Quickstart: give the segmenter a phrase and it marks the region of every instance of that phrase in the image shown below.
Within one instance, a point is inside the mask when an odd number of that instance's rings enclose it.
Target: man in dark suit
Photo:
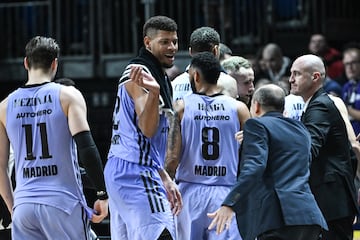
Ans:
[[[295,60],[291,69],[291,76],[289,80],[291,84],[291,93],[302,96],[305,102],[305,111],[302,117],[302,121],[310,133],[312,142],[311,147],[312,161],[310,169],[310,187],[327,222],[329,230],[323,234],[326,240],[342,240],[353,239],[352,223],[357,212],[356,192],[355,191],[354,180],[356,168],[356,164],[351,159],[350,146],[345,124],[340,113],[332,100],[331,100],[322,87],[325,76],[325,68],[322,60],[318,57],[314,55],[303,55]]]
[[[208,214],[209,218],[214,218],[208,229],[211,229],[217,225],[218,234],[230,226],[228,225],[235,211],[240,234],[244,240],[254,240],[256,236],[258,240],[274,239],[311,240],[317,240],[323,228],[327,228],[325,220],[310,189],[309,182],[309,172],[311,140],[309,133],[301,122],[283,116],[285,93],[279,86],[272,84],[261,86],[254,94],[250,110],[253,117],[246,122],[244,128],[244,139],[242,145],[240,173],[236,184],[219,209],[213,213]]]

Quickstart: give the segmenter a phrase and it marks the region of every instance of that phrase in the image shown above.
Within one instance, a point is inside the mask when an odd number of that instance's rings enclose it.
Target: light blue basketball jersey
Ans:
[[[131,162],[136,163],[140,165],[158,168],[163,168],[165,156],[169,125],[165,113],[159,108],[160,115],[159,124],[156,134],[151,138],[147,138],[143,134],[138,126],[138,118],[135,111],[135,106],[134,102],[128,94],[124,84],[123,83],[119,85],[113,116],[113,124],[111,144],[108,156],[108,158],[116,157],[120,157],[125,160]]]
[[[8,99],[8,103],[6,125],[7,134],[14,149],[16,177],[16,188],[14,194],[14,208],[20,204],[25,203],[36,203],[53,206],[62,210],[70,214],[74,208],[79,203],[86,207],[86,202],[83,194],[79,168],[75,143],[69,130],[68,121],[63,111],[60,100],[60,93],[61,85],[54,83],[45,83],[38,85],[31,85],[22,87],[10,94]],[[87,209],[90,217],[90,209]]]
[[[235,99],[224,95],[208,96],[196,94],[191,94],[184,97],[185,108],[181,123],[182,139],[182,146],[181,157],[176,175],[178,181],[211,185],[215,185],[232,186],[236,181],[239,157],[238,153],[239,145],[233,135],[240,130],[240,126]]]

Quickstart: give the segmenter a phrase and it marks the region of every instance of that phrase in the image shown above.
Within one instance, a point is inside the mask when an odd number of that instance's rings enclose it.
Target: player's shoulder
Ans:
[[[63,100],[68,101],[78,101],[83,99],[83,95],[82,94],[78,89],[73,86],[66,86],[62,85],[60,89],[60,98],[63,102]]]
[[[5,122],[6,113],[7,109],[8,101],[9,97],[7,97],[1,101],[0,104],[0,120],[1,122]]]
[[[188,72],[184,72],[182,73],[178,76],[171,82],[172,84],[173,85],[185,82],[189,82],[189,76]]]

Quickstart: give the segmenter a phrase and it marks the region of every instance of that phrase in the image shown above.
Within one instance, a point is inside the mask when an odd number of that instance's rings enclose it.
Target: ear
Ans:
[[[217,57],[215,58],[219,58],[220,56],[219,45],[215,45],[212,50],[212,52],[214,55],[215,56]]]
[[[251,112],[254,118],[255,117],[259,117],[261,115],[262,111],[260,103],[256,101],[253,101],[251,104]]]
[[[261,106],[259,102],[256,101],[254,102],[255,106],[255,112],[256,114],[260,114],[261,110]]]
[[[51,66],[51,70],[53,71],[57,71],[58,63],[58,59],[56,58],[52,61]]]
[[[29,70],[28,62],[27,61],[27,57],[25,57],[24,60],[23,65],[24,63],[24,68],[27,70]]]
[[[147,50],[151,51],[151,45],[150,42],[151,44],[151,39],[147,36],[145,36],[143,41],[144,45]]]
[[[320,72],[314,72],[312,76],[312,80],[316,82],[319,81],[321,81],[321,76]]]
[[[190,46],[188,50],[189,51],[189,55],[192,56],[192,50]]]
[[[195,70],[194,75],[194,79],[195,83],[199,84],[201,82],[200,78],[201,80],[200,72],[197,70]]]

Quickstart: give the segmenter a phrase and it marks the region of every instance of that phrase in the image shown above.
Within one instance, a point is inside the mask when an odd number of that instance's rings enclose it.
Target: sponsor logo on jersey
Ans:
[[[17,113],[16,117],[17,119],[22,118],[31,118],[44,115],[50,115],[52,113],[52,109],[45,109],[47,110],[42,110],[35,112],[27,112]]]

